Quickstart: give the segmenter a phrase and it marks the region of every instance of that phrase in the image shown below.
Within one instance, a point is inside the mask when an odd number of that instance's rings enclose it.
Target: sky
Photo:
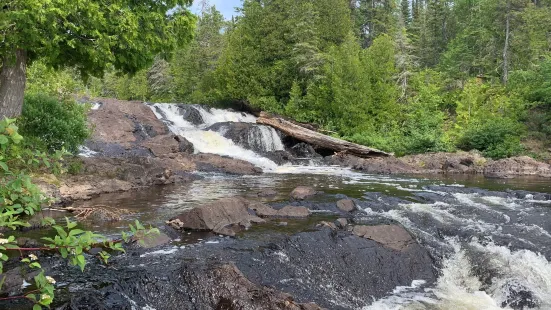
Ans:
[[[219,11],[223,14],[226,19],[231,19],[232,15],[235,15],[235,7],[241,7],[242,1],[240,0],[210,0],[208,1],[211,6],[214,5],[217,9]],[[194,0],[194,3],[191,9],[193,13],[200,13],[201,8],[200,1]]]

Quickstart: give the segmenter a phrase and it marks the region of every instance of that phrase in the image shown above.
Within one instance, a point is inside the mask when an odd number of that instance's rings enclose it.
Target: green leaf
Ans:
[[[34,304],[33,309],[34,310],[41,310],[42,308],[42,306],[38,304]]]
[[[70,238],[72,236],[76,236],[84,233],[84,231],[80,229],[74,229],[70,231],[69,234]]]
[[[8,137],[4,135],[0,135],[0,145],[4,145],[8,143],[9,141]]]
[[[78,264],[80,267],[82,272],[83,270],[84,272],[85,264],[86,264],[85,259],[83,255],[78,255],[77,258]]]
[[[64,239],[66,239],[67,238],[67,234],[62,227],[55,225],[53,227],[57,232],[60,237]]]
[[[4,171],[9,172],[9,169],[6,163],[2,162],[0,162],[0,166]]]

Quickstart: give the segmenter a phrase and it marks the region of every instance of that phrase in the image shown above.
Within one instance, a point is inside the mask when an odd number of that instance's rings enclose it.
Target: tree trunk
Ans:
[[[296,139],[324,149],[331,150],[337,152],[342,152],[364,158],[377,157],[383,157],[389,156],[393,155],[379,150],[356,144],[343,140],[324,135],[315,131],[303,127],[281,118],[273,117],[262,112],[260,116],[257,120],[257,123],[271,126]]]
[[[505,36],[505,40],[503,54],[503,71],[502,80],[504,84],[507,84],[508,80],[509,63],[508,56],[509,39],[510,35],[510,4],[508,0],[507,2],[506,23]]]
[[[24,98],[24,94],[26,83],[26,70],[27,56],[26,51],[18,49],[15,53],[15,57],[5,57],[2,61],[2,66],[0,69],[0,119],[5,117],[12,118],[17,117],[21,114]]]

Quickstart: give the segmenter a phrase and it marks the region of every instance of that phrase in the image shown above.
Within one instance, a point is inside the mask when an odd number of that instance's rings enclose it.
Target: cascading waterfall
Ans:
[[[284,146],[279,136],[274,128],[268,127],[263,125],[259,125],[254,127],[252,131],[248,135],[248,144],[254,146],[255,149],[259,149],[265,152],[280,151],[284,151]]]
[[[207,130],[204,129],[216,123],[227,122],[235,122],[256,123],[256,118],[249,114],[217,109],[207,110],[199,106],[189,107],[196,110],[200,113],[203,123],[199,125],[195,125],[183,118],[181,108],[174,104],[154,104],[150,106],[158,118],[166,122],[173,133],[182,136],[193,144],[196,152],[209,153],[220,155],[228,156],[250,162],[261,168],[265,171],[272,171],[276,170],[278,166],[275,162],[252,151],[235,144],[232,140],[226,138],[218,132]],[[275,134],[268,133],[267,137],[272,140],[270,148],[284,147],[278,135],[274,132]],[[272,141],[278,138],[278,142]]]

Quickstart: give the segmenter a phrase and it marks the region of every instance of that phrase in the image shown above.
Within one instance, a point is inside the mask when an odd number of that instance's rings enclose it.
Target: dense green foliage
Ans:
[[[9,60],[15,49],[25,50],[30,63],[39,57],[48,65],[55,67],[73,66],[83,73],[102,73],[108,63],[124,71],[135,72],[148,63],[159,53],[167,52],[188,39],[195,18],[186,10],[173,8],[184,8],[192,2],[185,0],[170,0],[160,1],[152,0],[130,1],[121,0],[111,1],[107,4],[91,0],[68,1],[64,0],[41,1],[29,0],[9,0],[3,4],[0,13],[0,54],[5,61]]]
[[[43,149],[52,152],[58,150],[65,149],[70,152],[76,152],[78,148],[90,134],[90,130],[87,126],[86,117],[86,113],[88,109],[85,105],[76,103],[74,100],[61,100],[41,94],[31,94],[26,95],[22,116],[18,120],[18,125],[22,134],[37,148]]]
[[[201,13],[191,45],[177,50],[169,59],[158,57],[153,66],[132,76],[122,75],[114,67],[104,78],[100,88],[90,85],[89,89],[99,89],[102,95],[128,99],[216,104],[227,102],[246,102],[258,108],[287,116],[299,121],[315,123],[343,138],[401,154],[476,149],[493,158],[499,158],[524,153],[546,157],[551,133],[551,65],[551,1],[530,2],[521,0],[429,0],[425,1],[371,0],[348,1],[344,0],[245,0],[238,16],[227,22],[213,6]]]
[[[41,211],[43,206],[51,205],[52,201],[42,193],[37,185],[33,184],[30,174],[38,172],[61,174],[65,152],[56,152],[50,155],[37,150],[19,134],[19,130],[13,119],[0,120],[0,230],[4,233],[0,233],[0,274],[3,273],[4,264],[10,257],[7,253],[11,251],[19,254],[18,260],[21,264],[20,269],[22,273],[35,272],[33,288],[18,296],[12,295],[0,299],[0,303],[7,300],[22,299],[29,301],[35,310],[49,307],[55,296],[55,279],[46,275],[40,264],[40,257],[43,252],[56,252],[83,271],[86,264],[84,253],[88,252],[93,248],[102,248],[114,251],[125,252],[121,243],[130,241],[130,236],[138,236],[142,239],[153,233],[158,233],[157,229],[146,230],[137,220],[135,225],[130,225],[131,234],[122,231],[122,238],[118,240],[112,240],[90,231],[84,231],[78,228],[76,223],[66,218],[64,224],[57,224],[54,219],[41,216],[41,225],[52,228],[55,233],[53,237],[43,237],[44,245],[32,248],[20,247],[17,242],[14,234],[7,232],[30,226],[29,217]],[[107,251],[101,251],[97,255],[100,260],[106,263],[110,255]],[[3,276],[0,280],[1,289],[7,276]]]

